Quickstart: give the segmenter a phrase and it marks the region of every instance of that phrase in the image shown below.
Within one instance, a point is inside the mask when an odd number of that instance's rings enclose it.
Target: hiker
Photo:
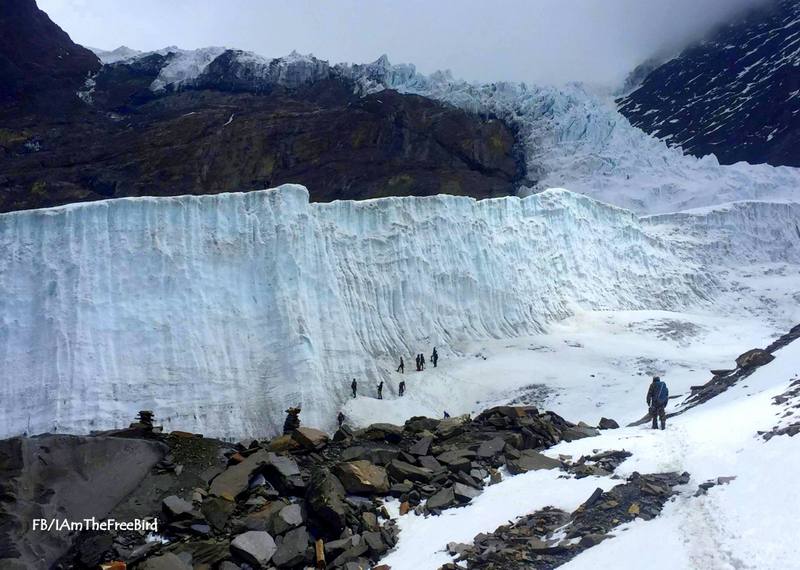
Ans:
[[[354,377],[351,384],[352,394],[353,398],[356,398],[357,394],[357,382],[355,378]]]
[[[420,354],[417,354],[416,357],[416,369],[418,372],[421,371]]]
[[[378,399],[382,399],[382,393],[384,382],[382,381],[378,384],[377,388],[378,394]]]
[[[337,419],[339,428],[341,428],[346,418],[344,414],[340,411],[338,414]]]
[[[400,358],[400,363],[396,371],[402,373],[400,374],[404,373],[404,363],[402,355]]]
[[[399,395],[402,397],[404,395],[405,389],[405,381],[401,381],[399,384]]]
[[[425,359],[423,354],[420,354],[420,364],[421,370],[424,370],[425,366]]]
[[[444,413],[443,417],[446,419],[446,418],[450,418],[451,417],[449,413],[445,410]]]
[[[434,367],[437,367],[438,357],[438,353],[436,347],[434,347],[433,350],[431,357],[431,363],[432,361]]]
[[[657,419],[660,419],[660,426],[663,431],[665,429],[666,417],[665,408],[668,402],[669,396],[669,392],[667,386],[658,376],[654,376],[651,384],[648,390],[646,399],[652,419],[652,429],[657,429]]]

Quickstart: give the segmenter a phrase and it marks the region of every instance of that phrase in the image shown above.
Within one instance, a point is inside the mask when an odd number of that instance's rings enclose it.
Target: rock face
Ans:
[[[198,56],[206,66],[203,76],[181,85],[168,83],[168,65],[184,54],[169,50],[102,66],[95,55],[74,43],[29,0],[6,0],[0,20],[0,74],[4,78],[0,99],[65,101],[73,105],[52,118],[49,107],[33,107],[26,115],[15,108],[0,108],[0,154],[4,165],[0,183],[0,212],[127,196],[202,194],[258,190],[285,183],[306,184],[314,201],[414,195],[456,194],[481,198],[513,194],[525,171],[513,130],[500,120],[478,116],[424,97],[388,91],[362,97],[349,75],[311,57],[296,63],[297,55],[255,63],[257,57],[234,50],[201,50]],[[81,103],[76,95],[91,72],[91,84],[83,89]],[[53,88],[66,93],[53,98]]]
[[[713,153],[723,165],[742,161],[780,165],[800,166],[800,80],[796,67],[800,46],[796,40],[800,27],[800,4],[793,0],[766,3],[741,22],[724,27],[707,40],[692,47],[650,72],[639,88],[618,102],[620,111],[636,126],[698,157]]]

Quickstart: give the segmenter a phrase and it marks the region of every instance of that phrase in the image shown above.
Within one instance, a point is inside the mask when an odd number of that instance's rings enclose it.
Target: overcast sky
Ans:
[[[621,81],[627,72],[661,46],[680,44],[759,0],[405,0],[401,1],[363,0],[284,0],[38,0],[39,6],[79,44],[106,49],[124,45],[145,51],[173,45],[187,49],[208,46],[222,46],[249,50],[272,58],[295,50],[332,61],[370,62],[385,52],[393,63],[411,62],[424,72],[450,68],[457,77],[479,81],[520,80],[535,83],[560,83],[573,80],[611,86]]]

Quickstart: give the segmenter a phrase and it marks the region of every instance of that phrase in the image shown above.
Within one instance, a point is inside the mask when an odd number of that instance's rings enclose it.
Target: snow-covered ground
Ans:
[[[362,389],[365,395],[347,403],[344,412],[356,426],[382,421],[400,424],[413,415],[441,417],[445,410],[452,415],[467,413],[475,414],[490,406],[510,402],[525,403],[552,410],[569,419],[582,420],[595,426],[603,415],[626,423],[639,419],[647,412],[644,397],[652,375],[658,374],[668,381],[672,395],[689,394],[689,386],[703,383],[711,377],[709,370],[734,366],[734,358],[746,349],[766,345],[775,333],[772,328],[757,321],[746,327],[741,326],[740,318],[661,311],[591,311],[579,313],[549,326],[546,333],[503,340],[492,339],[467,343],[458,354],[443,354],[438,367],[416,372],[408,362],[405,374],[394,373],[384,390],[384,400],[376,400],[374,385]],[[398,382],[406,380],[406,394],[402,399],[396,396]]]
[[[776,352],[777,359],[715,399],[668,421],[667,431],[651,430],[647,426],[606,431],[599,436],[557,445],[544,452],[551,456],[567,455],[576,458],[602,450],[626,450],[634,453],[615,472],[625,478],[635,471],[642,473],[688,471],[693,477],[657,519],[647,522],[639,520],[616,529],[614,537],[583,553],[561,568],[572,570],[606,568],[637,569],[643,566],[657,570],[706,569],[720,570],[797,568],[800,555],[795,519],[800,498],[796,477],[800,469],[800,440],[781,435],[765,442],[756,431],[768,431],[780,422],[784,407],[772,404],[773,397],[784,392],[792,380],[800,377],[800,341]],[[607,489],[621,481],[608,478],[559,479],[560,471],[540,471],[512,477],[488,489],[465,508],[446,511],[442,516],[423,518],[412,513],[399,518],[401,532],[398,547],[383,560],[395,570],[435,569],[451,558],[443,551],[448,541],[469,542],[478,532],[490,532],[507,521],[549,505],[572,511],[598,487]],[[733,482],[711,488],[705,496],[693,497],[699,483],[720,477],[736,476]],[[698,371],[693,380],[698,383],[706,381],[709,375]],[[641,399],[645,387],[640,385],[636,394]],[[665,378],[674,389],[672,375]]]

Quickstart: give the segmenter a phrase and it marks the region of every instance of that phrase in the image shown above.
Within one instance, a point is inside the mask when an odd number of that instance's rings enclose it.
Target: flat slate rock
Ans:
[[[248,489],[248,486],[251,475],[268,461],[273,454],[264,450],[260,450],[239,463],[229,467],[214,479],[211,483],[209,491],[211,495],[221,497],[230,501],[234,501],[236,497]]]
[[[561,462],[556,459],[551,458],[535,451],[527,450],[520,454],[519,459],[511,459],[507,461],[507,466],[510,473],[515,475],[534,470],[549,469],[556,469],[561,466]]]
[[[265,568],[277,550],[277,547],[271,535],[265,531],[249,531],[237,536],[231,543],[230,547],[233,554],[246,562],[259,568]]]

